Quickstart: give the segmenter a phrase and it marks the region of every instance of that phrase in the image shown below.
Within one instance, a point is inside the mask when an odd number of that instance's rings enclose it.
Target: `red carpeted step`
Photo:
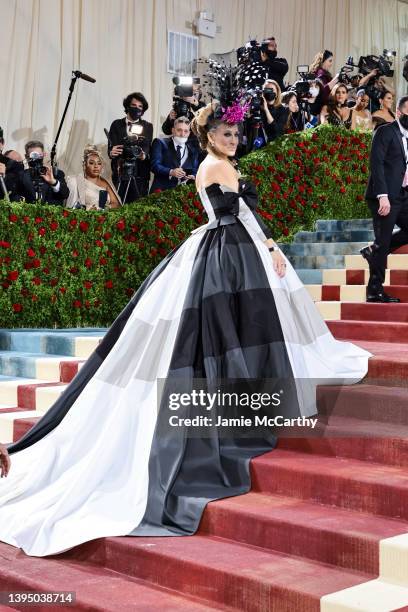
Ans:
[[[20,406],[25,409],[29,409],[36,410],[36,388],[43,387],[63,385],[65,383],[59,382],[47,382],[45,383],[39,383],[27,384],[19,385],[17,389],[18,406]]]
[[[398,254],[408,254],[408,245],[404,245],[400,247],[392,252],[393,255]]]
[[[79,366],[80,364],[84,363],[84,360],[80,360],[76,361],[62,361],[60,365],[60,378],[61,382],[66,383],[71,382],[78,372]]]
[[[341,319],[346,320],[394,322],[408,323],[408,304],[398,303],[391,304],[371,303],[341,303]]]
[[[384,286],[384,288],[385,292],[392,296],[400,299],[402,304],[408,302],[408,285],[399,285],[393,284],[395,285]]]
[[[326,322],[331,332],[337,339],[365,340],[380,342],[395,342],[397,343],[408,342],[408,323],[397,322],[365,320],[363,316],[360,317],[364,320],[348,320],[343,319],[339,321],[328,321]],[[393,306],[399,306],[397,303]],[[400,305],[405,307],[405,304]]]
[[[365,462],[352,459],[325,457],[323,462],[321,456],[277,449],[272,452],[254,459],[251,464],[253,479],[253,491],[276,494],[309,500],[316,502],[404,520],[408,520],[408,471],[403,468]]]
[[[0,414],[2,413],[17,412],[17,411],[21,412],[21,407],[6,407],[4,408],[0,408]]]
[[[73,605],[56,606],[52,605],[34,607],[35,610],[66,610],[104,612],[131,611],[190,612],[208,612],[212,610],[226,610],[222,607],[216,607],[170,591],[161,589],[100,566],[64,560],[62,556],[46,558],[29,557],[13,547],[0,543],[0,551],[2,562],[0,566],[0,591],[56,592],[61,591],[75,592],[76,601]],[[32,606],[25,606],[18,609],[32,609]]]
[[[340,299],[340,291],[341,287],[337,285],[322,285],[322,289],[321,300],[324,301],[339,301]]]
[[[379,571],[379,540],[407,532],[408,524],[404,522],[314,503],[278,495],[267,495],[255,493],[245,495],[218,501],[208,505],[200,525],[200,534],[208,534],[285,553],[309,558],[324,563],[377,575]]]
[[[319,414],[333,416],[352,417],[356,419],[364,419],[370,421],[404,425],[408,427],[408,388],[401,388],[376,385],[359,384],[344,386],[319,386],[317,392],[317,403]]]
[[[390,270],[390,283],[394,285],[408,285],[408,270]]]
[[[351,270],[346,270],[346,284],[357,285],[364,285],[365,283],[365,271],[364,269],[360,270],[356,270],[350,269]]]
[[[214,537],[196,535],[192,537],[173,537],[153,538],[134,537],[120,538],[108,538],[85,544],[66,554],[67,558],[73,558],[101,564],[116,570],[164,587],[171,587],[181,592],[247,612],[320,612],[320,598],[324,595],[367,581],[367,574],[315,562]]]
[[[33,425],[39,420],[39,416],[35,418],[28,418],[16,419],[13,424],[14,428],[13,429],[13,442],[15,442],[21,438],[26,432],[30,430]]]

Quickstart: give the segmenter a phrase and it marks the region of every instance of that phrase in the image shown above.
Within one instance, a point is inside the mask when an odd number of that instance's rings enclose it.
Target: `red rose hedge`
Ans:
[[[155,194],[119,210],[106,213],[62,209],[54,206],[0,203],[0,327],[44,327],[109,326],[144,279],[166,254],[184,240],[195,227],[206,222],[206,215],[193,187],[182,187],[177,189]],[[368,158],[371,136],[324,126],[316,130],[287,136],[241,160],[241,171],[255,182],[260,197],[259,212],[271,228],[276,239],[287,240],[299,229],[311,229],[316,218],[356,218],[368,216],[363,197],[368,169]]]

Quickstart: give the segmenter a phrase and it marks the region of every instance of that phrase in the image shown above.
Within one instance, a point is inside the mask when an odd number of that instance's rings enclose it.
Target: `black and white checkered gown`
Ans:
[[[53,554],[98,537],[121,535],[179,535],[195,533],[207,501],[247,492],[250,488],[249,459],[274,448],[277,438],[269,431],[259,437],[223,437],[215,427],[203,438],[190,437],[186,428],[163,431],[163,412],[157,409],[157,380],[189,382],[196,378],[207,380],[210,387],[219,379],[259,379],[310,380],[313,392],[315,381],[323,379],[328,383],[356,382],[366,375],[369,353],[349,343],[335,341],[289,262],[283,280],[273,270],[272,258],[264,242],[269,233],[256,213],[256,194],[252,186],[241,179],[238,193],[214,183],[199,193],[210,220],[171,253],[151,273],[110,328],[97,349],[54,405],[20,441],[10,447],[13,465],[8,478],[0,480],[0,540],[21,548],[29,555],[43,556]],[[308,416],[315,413],[314,393],[301,384],[292,403],[286,406],[287,414]]]

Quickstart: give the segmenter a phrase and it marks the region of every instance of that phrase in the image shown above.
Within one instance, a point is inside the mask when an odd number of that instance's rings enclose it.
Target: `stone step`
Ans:
[[[322,231],[331,232],[344,231],[365,229],[366,230],[372,230],[372,218],[366,218],[364,219],[334,220],[317,220],[315,226],[316,231]]]
[[[344,269],[332,269],[322,270],[322,280],[321,284],[326,285],[367,285],[369,278],[369,269]],[[402,281],[405,277],[401,275],[401,272],[387,269],[385,272],[385,284],[388,285],[393,284],[400,285],[408,284],[408,276],[407,279],[407,283],[403,282],[396,282],[396,279]]]
[[[360,242],[371,243],[374,239],[374,230],[356,229],[352,230],[336,231],[317,231],[315,232],[301,231],[294,235],[294,239],[292,244],[297,243],[329,243]]]
[[[366,302],[366,285],[314,285],[310,284],[305,287],[315,302],[322,301],[360,302],[358,303]],[[402,303],[408,303],[408,286],[389,285],[391,286],[384,286],[384,289],[388,294],[400,299]]]
[[[288,255],[288,258],[295,270],[300,269],[315,269],[321,271],[325,269],[343,269],[345,266],[345,257],[355,257],[352,255],[337,255],[323,256],[325,255],[318,256],[312,255],[304,256]],[[361,264],[358,268],[362,268]],[[363,259],[359,256],[361,261]]]
[[[98,345],[107,330],[98,328],[72,329],[56,330],[40,329],[32,330],[28,329],[8,330],[0,330],[0,351],[4,351],[78,357],[83,358],[88,358]]]
[[[8,351],[0,351],[0,374],[8,376],[26,378],[35,378],[52,381],[60,381],[60,375],[61,364],[71,361],[78,363],[77,357],[71,357],[64,355],[47,355],[43,353],[30,353],[7,350]]]
[[[322,270],[316,269],[296,269],[296,272],[301,281],[304,285],[313,284],[322,284]]]
[[[408,270],[408,254],[390,254],[387,259],[387,268],[391,270],[396,270],[403,271]],[[345,267],[348,269],[355,269],[360,270],[369,268],[368,263],[361,255],[352,254],[350,255],[345,255]]]
[[[282,250],[286,256],[336,256],[343,255],[358,254],[360,249],[367,245],[366,241],[364,242],[350,242],[328,243],[294,243],[281,245]],[[360,254],[359,257],[363,259]]]

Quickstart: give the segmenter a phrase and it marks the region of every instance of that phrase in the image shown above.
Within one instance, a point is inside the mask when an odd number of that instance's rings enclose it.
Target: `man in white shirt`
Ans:
[[[408,96],[404,96],[399,99],[397,106],[397,120],[379,127],[374,136],[372,146],[370,160],[370,175],[366,192],[366,198],[373,217],[373,227],[375,235],[375,242],[370,246],[364,248],[360,251],[363,257],[369,262],[370,276],[367,291],[367,302],[393,303],[401,301],[385,293],[383,287],[387,258],[389,253],[408,243],[408,148],[407,144],[408,132]],[[399,231],[392,233],[395,225],[399,227]]]

